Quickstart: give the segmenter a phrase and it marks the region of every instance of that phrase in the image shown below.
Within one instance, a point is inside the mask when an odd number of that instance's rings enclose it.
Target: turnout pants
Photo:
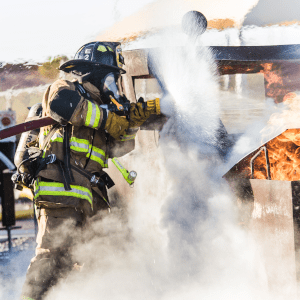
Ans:
[[[82,211],[78,211],[73,208],[63,208],[49,209],[41,208],[38,218],[38,228],[36,256],[32,259],[26,275],[26,279],[22,291],[21,299],[28,299],[41,300],[50,288],[57,283],[60,278],[64,278],[74,267],[76,262],[73,259],[71,251],[72,247],[77,243],[80,243],[82,238],[82,229],[85,219],[84,215]]]
[[[103,199],[93,192],[93,212],[91,216],[86,206],[90,205],[85,199],[81,204],[81,209],[69,208],[41,208],[38,214],[38,228],[36,254],[34,258],[32,259],[27,272],[25,282],[22,290],[21,299],[32,300],[41,300],[48,290],[57,283],[59,279],[66,278],[70,271],[80,269],[81,262],[75,261],[72,255],[72,250],[74,246],[89,239],[83,232],[90,229],[88,225],[99,211],[109,211],[107,205]],[[102,190],[107,200],[108,199],[106,189]]]

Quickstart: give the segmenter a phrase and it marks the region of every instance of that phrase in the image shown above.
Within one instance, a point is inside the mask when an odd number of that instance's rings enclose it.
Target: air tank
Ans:
[[[20,167],[19,166],[21,162],[29,157],[28,148],[28,144],[33,142],[37,140],[39,135],[40,129],[34,129],[34,130],[23,132],[20,139],[15,155],[14,160],[16,167]],[[42,105],[41,103],[37,103],[30,108],[26,121],[28,121],[32,118],[37,117],[41,117],[42,115]],[[25,172],[26,174],[26,168],[23,164],[20,168],[20,172]]]

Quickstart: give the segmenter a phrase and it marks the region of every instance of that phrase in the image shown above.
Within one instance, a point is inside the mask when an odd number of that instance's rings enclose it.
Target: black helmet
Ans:
[[[78,72],[82,74],[88,73],[92,71],[96,71],[100,69],[107,72],[119,72],[121,75],[127,72],[122,68],[125,63],[122,54],[120,43],[116,42],[92,42],[84,45],[76,52],[74,59],[68,61],[62,64],[59,69],[65,72],[69,73],[73,71]]]

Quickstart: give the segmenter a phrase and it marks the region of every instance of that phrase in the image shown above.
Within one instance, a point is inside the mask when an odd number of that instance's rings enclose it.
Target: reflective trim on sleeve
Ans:
[[[93,128],[97,128],[99,124],[100,118],[100,110],[99,106],[95,104],[90,101],[86,100],[88,101],[88,109],[85,124],[85,126]]]
[[[106,157],[105,152],[101,149],[98,148],[94,146],[92,149],[91,156],[90,154],[90,159],[99,163],[103,168],[107,168],[108,166]],[[87,157],[89,157],[89,153],[88,152]]]
[[[91,205],[93,209],[92,194],[89,189],[81,186],[75,185],[70,185],[71,189],[70,191],[66,191],[63,183],[53,182],[36,181],[34,195],[34,199],[42,195],[51,196],[57,196],[74,197],[87,200]]]
[[[136,132],[135,134],[129,135],[123,135],[123,139],[122,137],[121,141],[127,141],[135,138],[136,136]]]

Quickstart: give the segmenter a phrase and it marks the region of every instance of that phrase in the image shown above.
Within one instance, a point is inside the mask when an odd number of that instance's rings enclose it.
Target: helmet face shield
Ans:
[[[108,73],[103,79],[101,83],[102,90],[104,95],[108,95],[112,93],[113,94],[112,96],[118,101],[120,97],[120,93],[118,87],[117,82],[120,75],[116,73],[110,72],[112,73]]]

